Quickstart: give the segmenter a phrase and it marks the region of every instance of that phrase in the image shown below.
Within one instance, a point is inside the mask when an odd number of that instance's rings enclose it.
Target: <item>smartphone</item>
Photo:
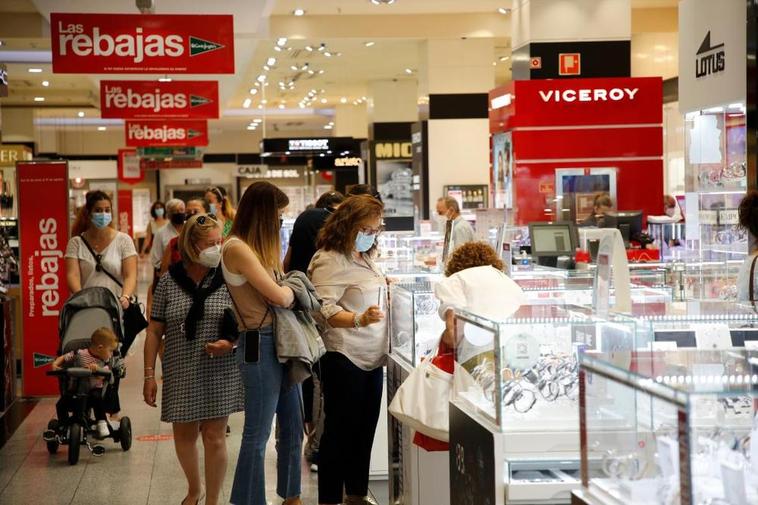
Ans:
[[[260,360],[260,334],[258,330],[249,330],[244,333],[245,342],[244,355],[244,362],[249,364],[252,363],[258,363]]]
[[[378,294],[377,305],[382,312],[386,312],[387,298],[387,290],[386,286],[380,286],[378,290]]]

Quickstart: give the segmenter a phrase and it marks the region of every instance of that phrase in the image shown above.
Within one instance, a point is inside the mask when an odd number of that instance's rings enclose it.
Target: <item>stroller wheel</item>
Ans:
[[[54,435],[52,439],[46,441],[47,449],[50,454],[56,454],[58,450],[59,446],[59,442],[57,438],[57,435],[59,424],[57,419],[51,419],[48,424],[48,432],[52,432]]]
[[[127,451],[131,448],[132,442],[132,434],[131,423],[129,417],[123,417],[120,421],[118,432],[118,438],[121,445],[123,451]]]
[[[69,426],[68,455],[68,461],[70,465],[76,465],[79,459],[79,457],[82,433],[82,427],[78,423],[74,422]]]

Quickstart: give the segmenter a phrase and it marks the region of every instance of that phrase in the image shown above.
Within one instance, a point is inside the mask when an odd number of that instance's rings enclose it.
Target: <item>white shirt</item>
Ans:
[[[518,310],[520,306],[527,303],[527,299],[523,291],[518,284],[505,274],[491,266],[487,265],[478,267],[468,268],[441,280],[434,287],[435,296],[440,300],[439,315],[444,321],[447,310],[453,308],[460,308],[487,318],[501,321],[509,317]]]
[[[321,315],[326,321],[343,310],[361,315],[372,305],[380,305],[386,316],[386,303],[380,303],[379,299],[386,296],[386,279],[383,273],[367,255],[363,255],[365,264],[336,251],[318,250],[312,259],[308,269],[308,276],[322,299]],[[335,328],[328,326],[323,338],[327,350],[345,355],[350,361],[361,369],[369,371],[384,365],[389,348],[389,342],[387,330],[387,319],[361,328]]]
[[[453,251],[463,244],[474,241],[474,230],[469,222],[461,216],[459,216],[453,220],[452,226],[451,252]]]
[[[70,240],[66,249],[65,258],[78,259],[80,271],[81,285],[82,289],[96,286],[108,288],[117,297],[121,296],[122,288],[104,272],[96,272],[96,261],[80,237],[76,236]],[[119,231],[114,238],[100,254],[102,255],[101,261],[102,267],[117,278],[123,285],[122,265],[123,259],[138,255],[131,237]]]
[[[169,222],[160,229],[154,237],[150,255],[151,262],[156,270],[160,268],[163,255],[168,244],[173,238],[178,236],[178,232],[172,223]]]

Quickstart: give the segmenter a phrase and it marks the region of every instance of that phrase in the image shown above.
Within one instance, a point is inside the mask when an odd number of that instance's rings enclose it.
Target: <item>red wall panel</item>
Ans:
[[[642,157],[663,156],[663,133],[661,127],[654,127],[598,129],[544,130],[513,130],[514,156],[516,160],[574,159],[580,158]]]

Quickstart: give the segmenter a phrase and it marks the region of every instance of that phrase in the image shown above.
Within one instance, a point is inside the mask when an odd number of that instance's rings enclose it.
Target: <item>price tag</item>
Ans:
[[[731,337],[730,333],[729,326],[725,324],[714,324],[712,325],[701,325],[696,328],[696,340],[697,348],[703,350],[707,350],[728,349],[732,347]]]
[[[758,351],[758,340],[745,340],[744,343],[744,347],[746,350],[753,351]],[[755,445],[758,447],[758,444]]]
[[[701,210],[698,212],[700,225],[714,225],[718,224],[718,211],[705,210]]]
[[[725,225],[734,225],[739,224],[739,215],[737,209],[727,209],[719,211],[719,223]]]

